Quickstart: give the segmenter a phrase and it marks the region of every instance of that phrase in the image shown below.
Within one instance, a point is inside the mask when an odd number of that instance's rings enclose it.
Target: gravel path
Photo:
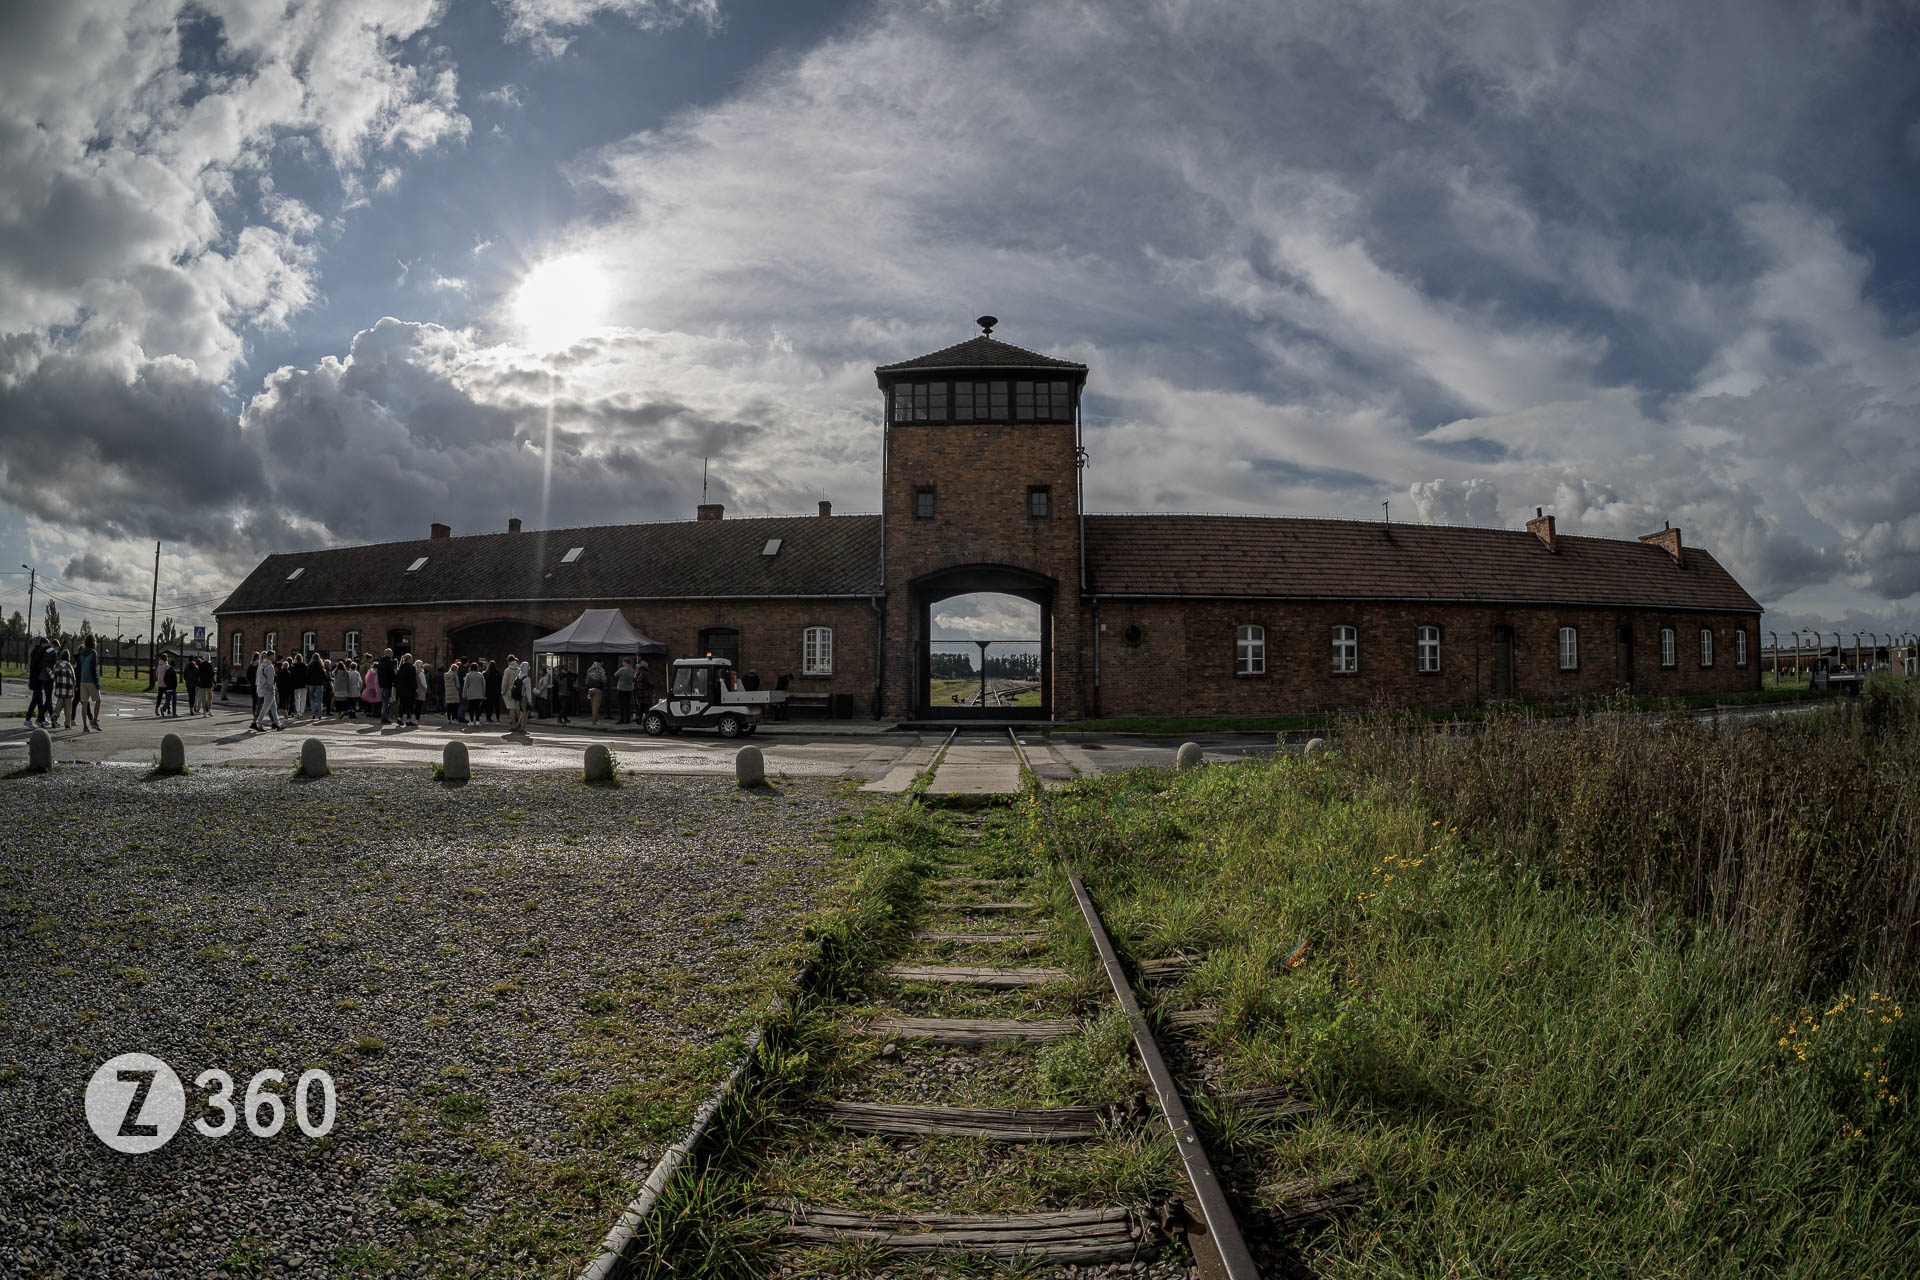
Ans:
[[[827,822],[853,805],[838,784],[804,779],[752,794],[719,780],[652,776],[602,790],[560,774],[489,775],[453,790],[416,771],[344,772],[315,782],[254,770],[207,769],[173,780],[69,768],[47,777],[0,779],[8,830],[0,881],[0,1274],[46,1276],[573,1275],[656,1154],[725,1065],[734,1037],[719,1028],[755,1012],[800,951],[797,922],[821,893]],[[209,1066],[225,1069],[243,1089],[257,1070],[326,1067],[338,1085],[338,1123],[328,1139],[307,1139],[290,1122],[278,1136],[205,1138],[190,1128],[202,1096],[193,1078]],[[81,1093],[97,1065],[135,1049],[164,1058],[189,1086],[188,1124],[161,1150],[136,1157],[112,1152],[87,1129]]]

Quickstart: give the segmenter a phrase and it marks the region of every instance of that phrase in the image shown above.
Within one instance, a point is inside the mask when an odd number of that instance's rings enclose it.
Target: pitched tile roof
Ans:
[[[877,367],[876,375],[918,370],[974,368],[1044,368],[1087,373],[1086,365],[1044,355],[985,336],[976,336],[953,346],[912,359]]]
[[[1162,515],[1105,515],[1086,518],[1086,551],[1090,589],[1102,595],[1239,596],[1316,599],[1416,599],[1574,604],[1760,612],[1760,606],[1711,555],[1697,547],[1686,547],[1684,568],[1659,547],[1634,541],[1560,535],[1556,552],[1525,530],[1292,518]]]
[[[407,541],[268,556],[214,612],[221,614],[385,604],[423,604],[436,602],[873,595],[879,592],[880,519],[876,514],[739,519],[604,526]],[[585,549],[573,563],[561,563],[574,546]],[[776,555],[762,554],[773,539],[781,541]],[[427,562],[413,573],[407,567],[422,556]],[[297,567],[306,570],[291,582],[286,579]]]

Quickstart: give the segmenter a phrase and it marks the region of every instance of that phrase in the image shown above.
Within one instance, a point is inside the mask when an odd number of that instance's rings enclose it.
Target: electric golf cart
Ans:
[[[730,738],[754,734],[766,709],[785,699],[784,691],[745,690],[727,658],[702,657],[674,660],[671,669],[671,682],[666,696],[643,713],[641,726],[648,735],[676,734],[687,728],[716,729],[721,736]]]

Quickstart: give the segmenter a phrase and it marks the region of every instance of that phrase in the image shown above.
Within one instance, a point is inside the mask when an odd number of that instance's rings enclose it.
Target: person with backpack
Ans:
[[[596,658],[590,665],[585,677],[585,682],[590,704],[591,724],[596,725],[600,724],[607,685],[607,673],[602,663]]]

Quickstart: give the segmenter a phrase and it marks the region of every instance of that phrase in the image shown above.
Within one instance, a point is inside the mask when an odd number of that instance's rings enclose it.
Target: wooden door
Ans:
[[[1513,696],[1513,628],[1509,626],[1495,626],[1493,630],[1492,695],[1498,698],[1509,698]]]

